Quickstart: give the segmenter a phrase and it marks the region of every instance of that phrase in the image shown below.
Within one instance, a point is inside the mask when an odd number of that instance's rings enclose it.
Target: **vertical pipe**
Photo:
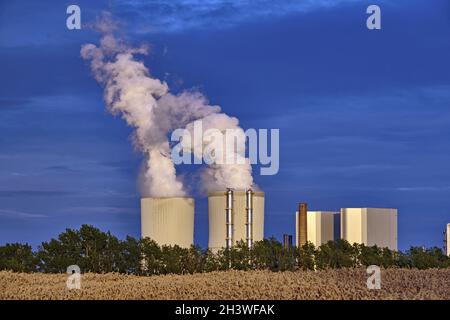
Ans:
[[[289,249],[289,235],[287,234],[283,234],[283,247],[285,250]]]
[[[247,212],[246,229],[246,237],[247,245],[250,249],[253,245],[253,193],[252,189],[248,189],[246,193],[246,208]]]
[[[298,240],[298,246],[300,247],[307,243],[307,204],[305,203],[301,203],[299,204],[298,225],[298,233],[299,231]]]
[[[292,240],[292,235],[289,235],[288,240],[289,245],[289,249],[292,248],[292,242],[293,238]]]
[[[233,243],[233,221],[232,217],[233,213],[233,191],[231,188],[227,188],[226,197],[226,248],[229,249],[232,247]]]

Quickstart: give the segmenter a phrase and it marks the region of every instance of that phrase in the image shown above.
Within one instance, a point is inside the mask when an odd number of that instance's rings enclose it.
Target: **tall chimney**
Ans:
[[[250,249],[253,245],[253,193],[252,189],[248,189],[246,193],[246,208],[247,212],[246,227],[246,237],[247,245]]]
[[[284,234],[283,237],[283,246],[285,250],[288,250],[292,248],[292,235],[286,234]]]
[[[231,188],[227,188],[226,197],[226,248],[229,249],[232,247],[233,243],[233,217],[232,219],[233,213],[233,191]]]
[[[297,237],[298,237],[297,241],[297,245],[300,247],[307,243],[307,203],[301,203],[299,204],[298,217],[298,233]]]

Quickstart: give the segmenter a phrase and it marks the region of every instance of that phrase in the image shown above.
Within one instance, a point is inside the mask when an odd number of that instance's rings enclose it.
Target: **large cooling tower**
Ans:
[[[177,245],[185,248],[189,247],[193,244],[194,226],[194,199],[186,197],[170,197],[166,198],[141,198],[141,230],[142,238],[148,237],[155,241],[160,245]]]
[[[251,234],[251,241],[258,241],[263,240],[264,234],[264,192],[252,192],[252,201],[251,230],[249,233],[248,224],[248,212],[247,193],[244,191],[232,191],[231,216],[231,242],[233,245],[238,241],[242,240],[248,244],[248,234]],[[213,252],[226,247],[227,235],[227,214],[230,208],[227,204],[227,191],[221,192],[213,192],[208,194],[209,226],[209,247]]]

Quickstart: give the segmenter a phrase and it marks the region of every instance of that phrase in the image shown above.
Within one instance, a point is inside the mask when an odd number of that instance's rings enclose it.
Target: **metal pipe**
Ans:
[[[246,237],[247,245],[250,249],[253,245],[253,197],[253,193],[252,189],[248,189],[246,193],[246,209],[247,213],[246,228]]]
[[[292,235],[286,234],[284,234],[283,237],[283,245],[284,249],[289,250],[292,248]]]
[[[226,248],[229,249],[232,247],[233,243],[233,189],[229,188],[227,188],[226,197]]]

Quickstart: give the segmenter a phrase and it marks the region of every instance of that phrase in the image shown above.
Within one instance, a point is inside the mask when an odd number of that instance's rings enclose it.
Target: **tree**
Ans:
[[[316,261],[315,263],[315,261],[316,249],[313,243],[309,242],[308,242],[301,246],[298,250],[298,255],[297,259],[298,267],[303,270],[315,270]]]
[[[57,239],[52,239],[48,242],[43,242],[38,249],[37,256],[39,260],[38,267],[40,271],[51,273],[61,273],[66,272],[68,266],[73,265],[79,265],[81,261],[82,256],[81,239],[78,231],[66,229],[66,231],[60,234]]]
[[[184,272],[191,274],[196,273],[203,272],[203,262],[202,251],[200,247],[192,245],[186,252],[184,256],[184,261],[182,262],[184,267]]]
[[[182,274],[186,273],[186,266],[182,263],[187,260],[188,249],[182,248],[177,245],[171,246],[163,245],[161,248],[161,270],[160,268],[162,274]]]
[[[128,235],[125,240],[120,242],[119,256],[115,258],[117,258],[116,265],[117,270],[121,273],[138,274],[143,274],[143,256],[141,250],[141,242],[138,240]]]
[[[140,250],[142,258],[142,273],[146,275],[152,275],[161,273],[161,265],[162,253],[161,249],[155,241],[149,238],[143,238],[140,242]]]
[[[35,255],[32,250],[32,247],[27,244],[14,243],[10,244],[6,244],[5,246],[0,246],[0,270],[6,270],[16,272],[33,272],[37,271],[37,259]]]
[[[203,252],[202,259],[202,272],[208,272],[217,271],[221,270],[221,261],[220,254],[218,251],[215,255],[211,250],[207,249]]]
[[[366,246],[363,244],[354,244],[355,251],[358,252],[358,259],[359,263],[365,266],[375,265],[380,266],[382,265],[382,249],[378,248],[375,244],[375,246]]]
[[[444,254],[440,248],[435,247],[428,249],[423,248],[419,247],[412,247],[408,250],[407,255],[409,256],[410,264],[412,268],[422,269],[435,268],[444,268],[449,266],[449,258],[446,256]]]
[[[347,241],[342,239],[339,239],[335,241],[330,241],[320,246],[316,254],[316,261],[317,267],[321,269],[332,268],[352,267],[356,267],[358,263],[358,256],[357,247],[350,245]]]
[[[282,244],[273,237],[269,239],[264,239],[264,240],[255,242],[252,251],[253,258],[252,261],[253,269],[268,269],[274,271],[278,271],[293,270],[296,264],[295,253],[293,249],[289,250],[284,250]]]

